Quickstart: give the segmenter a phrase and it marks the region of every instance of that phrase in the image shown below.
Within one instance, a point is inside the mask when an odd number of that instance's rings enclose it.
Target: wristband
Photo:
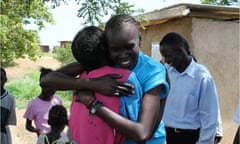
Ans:
[[[97,112],[96,111],[99,107],[103,106],[103,103],[102,102],[97,100],[96,98],[90,105],[89,108],[89,114],[93,115]]]
[[[90,99],[92,100],[88,102],[86,106],[88,109],[89,109],[94,102],[95,100],[96,102],[96,98],[92,98],[94,99]]]

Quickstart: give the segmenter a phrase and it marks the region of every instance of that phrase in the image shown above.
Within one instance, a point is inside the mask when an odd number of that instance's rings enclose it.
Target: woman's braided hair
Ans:
[[[120,15],[115,15],[111,17],[108,21],[105,26],[104,39],[104,46],[107,47],[108,47],[108,43],[107,34],[109,31],[114,30],[119,28],[125,24],[127,23],[132,24],[136,26],[138,28],[140,27],[139,22],[133,17],[129,15],[125,14],[118,14]],[[139,31],[139,37],[141,43],[141,36]]]
[[[120,15],[115,15],[112,17],[110,19],[106,24],[105,29],[105,31],[109,31],[108,30],[117,28],[121,26],[125,23],[130,23],[136,25],[138,28],[139,26],[139,24],[132,16],[124,14],[118,14]]]

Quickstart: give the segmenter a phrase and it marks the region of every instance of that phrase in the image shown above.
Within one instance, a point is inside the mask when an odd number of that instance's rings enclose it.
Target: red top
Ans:
[[[120,134],[116,132],[116,130],[110,127],[110,126],[97,116],[89,114],[89,110],[86,107],[86,106],[80,103],[75,101],[76,97],[77,96],[73,96],[73,98],[70,111],[70,116],[69,125],[71,133],[72,139],[76,142],[77,142],[81,144],[119,144],[122,142],[123,138]],[[82,78],[86,77],[91,78],[102,76],[106,74],[120,74],[124,77],[117,79],[122,82],[125,82],[130,74],[130,71],[123,69],[106,66],[99,69],[95,70],[94,70],[89,73],[84,72],[81,76]],[[95,97],[114,112],[119,113],[120,107],[120,101],[119,97],[113,96],[103,96],[103,95],[99,93],[95,93]]]

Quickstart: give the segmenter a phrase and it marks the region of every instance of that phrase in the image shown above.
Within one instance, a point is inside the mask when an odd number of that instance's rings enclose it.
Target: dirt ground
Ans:
[[[36,134],[28,132],[25,128],[25,119],[22,117],[25,111],[25,109],[19,109],[21,110],[17,110],[17,126],[12,126],[10,127],[12,134],[12,136],[13,144],[36,144],[37,137]],[[237,126],[234,122],[230,121],[223,121],[223,126],[224,136],[222,140],[221,144],[231,144],[236,130]]]
[[[9,80],[17,78],[23,77],[24,73],[28,71],[38,70],[42,66],[54,69],[60,67],[60,63],[54,59],[50,57],[43,57],[41,58],[35,62],[31,61],[27,59],[20,59],[16,61],[19,65],[15,67],[7,68],[6,69]],[[25,120],[23,117],[23,115],[25,111],[25,109],[21,109],[16,111],[17,115],[17,126],[12,126],[10,127],[12,134],[12,136],[13,144],[36,144],[36,140],[37,138],[36,134],[28,132],[25,128]],[[223,119],[223,128],[224,136],[221,142],[221,144],[231,144],[235,133],[237,128],[237,126],[233,121],[232,119],[226,120]]]
[[[43,56],[36,61],[32,61],[26,58],[25,59],[21,59],[15,60],[16,66],[12,67],[5,68],[7,73],[8,79],[10,82],[13,79],[22,78],[26,73],[34,71],[39,71],[41,67],[43,67],[50,68],[54,70],[60,67],[61,65],[62,64],[55,59],[51,57],[45,56]]]
[[[34,71],[39,71],[41,67],[43,67],[50,68],[54,70],[60,67],[61,63],[51,57],[45,56],[43,56],[36,61],[32,61],[26,58],[27,59],[19,59],[14,62],[18,65],[11,67],[5,68],[7,73],[8,81],[12,81],[11,80],[20,78],[24,77],[24,74]],[[28,132],[25,128],[25,120],[23,117],[23,115],[25,111],[25,109],[18,109],[16,110],[17,118],[17,126],[10,126],[11,131],[12,135],[13,144],[36,144],[36,138],[37,138],[36,134]]]

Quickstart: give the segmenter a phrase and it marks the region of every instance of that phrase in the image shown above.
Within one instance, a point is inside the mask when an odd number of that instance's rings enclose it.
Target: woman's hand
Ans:
[[[118,96],[122,95],[129,96],[133,94],[134,92],[134,88],[131,84],[125,83],[123,83],[116,80],[122,77],[122,75],[118,74],[108,74],[101,77],[92,79],[91,80],[92,88],[94,88],[94,90],[104,95],[111,96]]]
[[[94,92],[93,91],[87,90],[83,90],[81,91],[74,91],[74,95],[77,96],[76,100],[77,102],[81,102],[83,104],[88,107],[91,103],[94,99],[95,101]]]

